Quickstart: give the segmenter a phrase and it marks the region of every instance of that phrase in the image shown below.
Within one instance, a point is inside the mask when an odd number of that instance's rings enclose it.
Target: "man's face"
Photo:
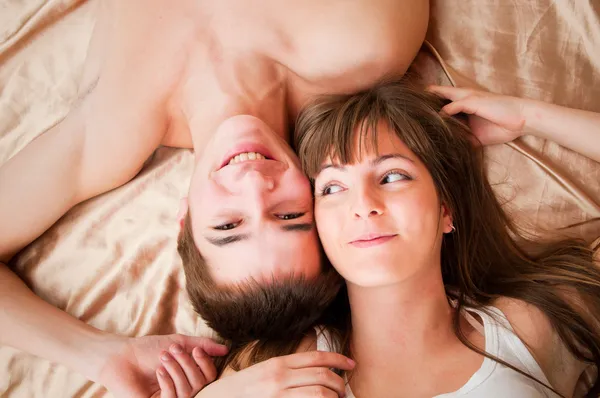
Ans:
[[[251,116],[241,115],[225,120],[219,127],[196,165],[190,186],[188,201],[193,233],[196,245],[209,265],[213,277],[217,283],[236,283],[251,277],[258,280],[267,280],[284,277],[292,274],[309,278],[318,275],[320,268],[320,256],[319,243],[313,219],[313,201],[310,183],[301,170],[297,157],[287,143],[259,119]]]

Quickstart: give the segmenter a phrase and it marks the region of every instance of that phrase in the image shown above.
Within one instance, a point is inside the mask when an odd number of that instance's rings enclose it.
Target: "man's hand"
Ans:
[[[170,335],[166,336],[149,336],[134,338],[111,337],[101,348],[106,354],[106,359],[98,373],[96,381],[101,382],[115,397],[132,398],[139,397],[147,398],[152,397],[171,398],[191,397],[198,393],[205,385],[213,381],[216,377],[216,370],[211,357],[224,355],[228,352],[225,346],[218,344],[207,338],[185,336],[181,335]]]

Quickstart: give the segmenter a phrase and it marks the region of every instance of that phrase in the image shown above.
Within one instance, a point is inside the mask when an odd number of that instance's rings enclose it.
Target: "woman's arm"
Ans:
[[[338,353],[319,351],[308,351],[279,357],[275,357],[226,376],[209,385],[198,394],[195,398],[218,398],[222,397],[237,398],[264,398],[289,397],[305,398],[316,397],[327,397],[336,398],[345,395],[345,381],[331,369],[337,369],[348,371],[354,368],[355,362]]]
[[[522,100],[524,105],[523,110],[525,121],[525,125],[523,129],[524,134],[529,134],[550,140],[599,162],[600,162],[600,114],[576,109],[572,109],[534,100]]]
[[[553,388],[566,397],[572,396],[578,380],[588,365],[574,357],[553,327],[547,316],[537,307],[520,300],[503,297],[496,300],[493,305],[503,312],[518,338],[524,343],[540,367]]]
[[[432,86],[428,90],[452,102],[443,108],[444,112],[450,115],[461,113],[469,114],[469,122],[474,135],[485,145],[499,144],[511,141],[523,135],[528,134],[550,140],[599,162],[600,162],[600,114],[581,110],[567,108],[545,102],[494,94],[482,91],[444,86]]]

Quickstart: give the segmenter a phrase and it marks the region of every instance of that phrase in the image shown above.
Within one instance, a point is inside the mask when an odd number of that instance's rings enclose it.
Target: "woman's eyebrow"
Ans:
[[[398,153],[394,153],[392,154],[388,154],[379,156],[371,162],[371,166],[376,166],[389,159],[403,159],[415,164],[415,161],[409,157],[405,155]],[[329,163],[323,165],[320,169],[317,174],[320,173],[326,169],[331,168],[342,171],[346,171],[346,166],[344,165]]]
[[[414,160],[406,156],[399,153],[392,153],[394,154],[389,154],[380,156],[373,160],[371,163],[372,166],[376,166],[389,159],[402,159],[412,162],[410,163],[414,163]]]
[[[329,164],[324,164],[319,170],[317,174],[318,174],[325,170],[325,169],[332,168],[343,171],[347,168],[345,166],[336,164],[328,163]]]

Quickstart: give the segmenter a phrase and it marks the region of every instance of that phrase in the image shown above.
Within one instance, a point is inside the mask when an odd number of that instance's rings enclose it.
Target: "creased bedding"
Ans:
[[[185,195],[193,163],[191,151],[163,148],[157,150],[139,175],[125,186],[77,206],[21,254],[10,266],[43,298],[97,328],[126,335],[174,333],[211,335],[209,331],[194,314],[186,298],[183,274],[175,248],[177,231],[176,215],[180,197]],[[428,40],[440,53],[454,82],[460,86],[482,87],[496,92],[540,99],[568,106],[600,112],[600,1],[551,0],[434,0]],[[80,87],[82,68],[95,19],[96,0],[0,0],[0,164],[65,116],[85,87]],[[591,241],[600,235],[600,165],[550,142],[529,136],[515,143],[487,149],[490,178],[518,221],[525,226],[545,231],[558,228]],[[64,368],[7,347],[0,347],[0,397],[103,397],[108,395],[103,388]],[[424,48],[415,67],[433,80],[448,81],[428,46]]]

